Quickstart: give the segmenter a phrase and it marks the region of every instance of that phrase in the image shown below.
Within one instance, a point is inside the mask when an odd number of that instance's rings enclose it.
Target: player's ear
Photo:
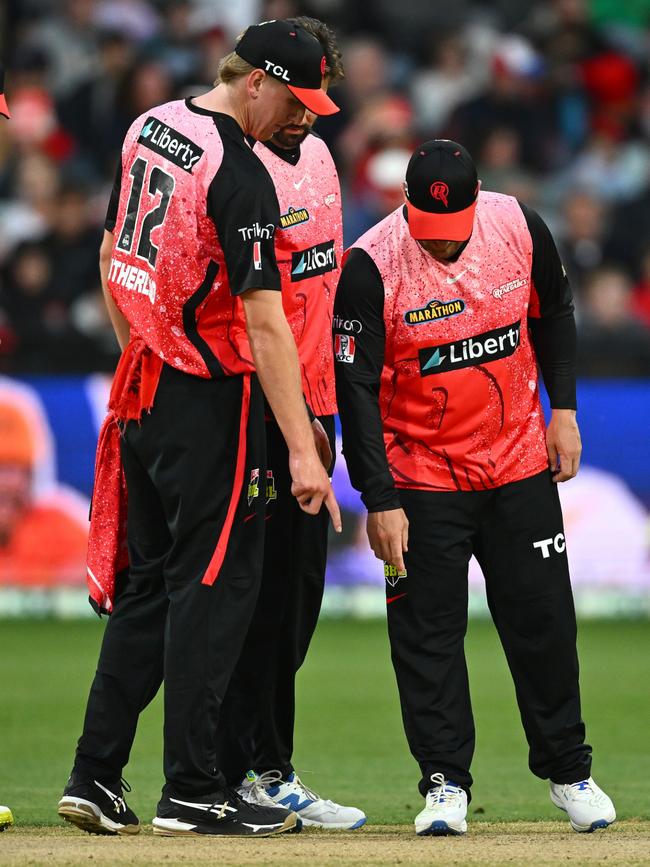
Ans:
[[[401,186],[402,188],[403,196],[405,204],[407,200],[407,198],[408,189],[406,181],[403,181]]]
[[[257,99],[259,97],[263,81],[266,77],[266,73],[260,69],[254,69],[248,74],[246,81],[246,87],[248,95],[253,99]]]

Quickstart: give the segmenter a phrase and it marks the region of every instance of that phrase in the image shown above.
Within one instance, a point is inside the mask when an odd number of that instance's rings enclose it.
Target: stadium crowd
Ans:
[[[484,189],[514,194],[541,212],[554,233],[574,290],[580,335],[579,374],[585,376],[650,376],[650,5],[647,0],[506,0],[442,3],[425,0],[306,0],[59,0],[7,0],[0,15],[0,55],[7,69],[5,89],[13,118],[0,121],[0,369],[5,373],[113,370],[118,351],[103,303],[97,263],[103,220],[123,137],[133,119],[155,104],[205,91],[213,82],[218,63],[242,28],[255,21],[307,13],[327,21],[339,32],[347,78],[333,94],[342,111],[316,127],[334,153],[343,184],[345,242],[349,244],[402,201],[401,184],[410,152],[419,140],[446,136],[464,143],[478,163]]]

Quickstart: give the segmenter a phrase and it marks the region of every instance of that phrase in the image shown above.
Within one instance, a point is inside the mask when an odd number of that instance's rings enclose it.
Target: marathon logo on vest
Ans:
[[[294,226],[305,222],[309,220],[309,214],[306,208],[295,209],[290,207],[287,213],[280,216],[280,227],[283,229],[288,229]]]
[[[334,270],[337,266],[333,239],[301,251],[297,251],[292,254],[292,262],[291,281],[295,282]]]
[[[404,320],[406,324],[411,326],[418,325],[457,315],[461,313],[465,310],[465,302],[461,299],[457,299],[447,302],[443,302],[433,298],[428,304],[423,307],[409,310],[404,314]]]
[[[401,578],[407,577],[407,570],[398,570],[396,566],[385,561],[384,562],[384,576],[387,584],[394,588]]]
[[[508,282],[492,290],[492,296],[500,300],[503,296],[511,292],[528,285],[528,278],[519,278]]]
[[[419,360],[421,376],[426,376],[484,364],[510,356],[515,352],[520,342],[520,320],[516,323],[458,341],[419,350]]]
[[[170,161],[185,171],[191,174],[195,165],[204,154],[204,150],[186,137],[181,133],[154,117],[148,117],[138,139],[138,143],[152,150]]]
[[[335,333],[334,338],[334,354],[337,361],[344,363],[353,363],[355,354],[356,346],[355,337],[352,335]]]

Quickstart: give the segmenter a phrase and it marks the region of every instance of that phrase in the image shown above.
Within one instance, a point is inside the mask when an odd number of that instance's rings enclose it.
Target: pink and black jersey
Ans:
[[[575,330],[570,290],[549,231],[537,214],[506,195],[480,192],[472,235],[453,261],[441,262],[429,255],[410,234],[403,208],[397,209],[358,240],[347,254],[336,297],[334,337],[338,400],[344,435],[344,450],[351,478],[371,510],[396,507],[395,489],[483,491],[537,474],[548,465],[537,379],[537,361],[541,366],[553,407],[575,407]]]
[[[269,174],[253,153],[240,127],[231,116],[197,107],[188,99],[157,106],[134,121],[124,141],[121,163],[105,226],[116,235],[108,278],[109,289],[134,334],[142,338],[148,347],[168,364],[188,373],[204,377],[219,377],[250,372],[254,369],[247,337],[242,302],[238,296],[250,288],[281,289],[274,248],[274,235],[280,219],[278,200]]]
[[[317,136],[309,134],[297,149],[287,150],[274,146],[271,142],[255,144],[255,153],[265,165],[275,185],[280,207],[279,222],[275,237],[275,252],[281,276],[283,307],[298,348],[304,395],[315,415],[330,415],[336,412],[331,329],[334,297],[342,256],[342,227],[340,187],[337,172],[331,155],[325,143]]]

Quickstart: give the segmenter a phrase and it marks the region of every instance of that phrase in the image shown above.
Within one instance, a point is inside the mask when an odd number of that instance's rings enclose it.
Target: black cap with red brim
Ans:
[[[4,115],[6,118],[10,118],[10,113],[6,101],[4,93],[4,68],[0,65],[0,114]]]
[[[452,140],[429,140],[417,147],[411,157],[406,173],[406,191],[409,232],[415,239],[428,240],[466,241],[471,235],[480,185],[475,165],[470,155],[463,146]]]
[[[326,67],[326,60],[319,40],[300,26],[285,20],[273,20],[249,26],[234,49],[236,54],[256,68],[261,69],[285,85],[308,110],[319,116],[330,115],[340,110],[322,88],[322,81]]]

